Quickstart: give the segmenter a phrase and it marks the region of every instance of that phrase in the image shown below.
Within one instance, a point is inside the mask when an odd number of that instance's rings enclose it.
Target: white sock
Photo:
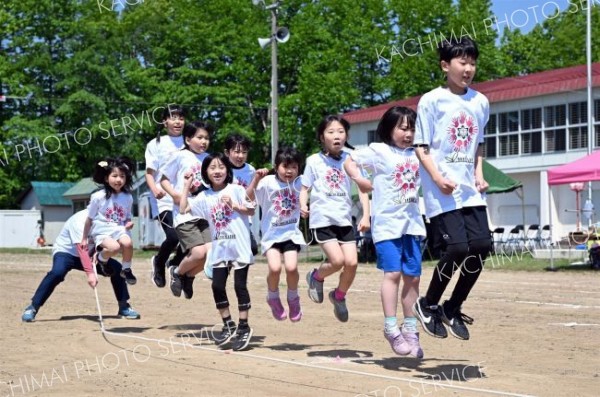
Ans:
[[[130,262],[123,261],[122,264],[122,269],[131,269],[131,262],[129,261]]]

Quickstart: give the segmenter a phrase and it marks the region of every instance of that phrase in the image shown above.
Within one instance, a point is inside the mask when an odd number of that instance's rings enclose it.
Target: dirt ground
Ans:
[[[343,325],[334,319],[331,303],[315,304],[309,301],[303,279],[311,264],[301,263],[301,294],[304,316],[300,323],[274,321],[266,304],[266,265],[258,263],[251,269],[249,286],[253,304],[250,321],[254,331],[250,350],[238,353],[218,351],[208,339],[211,328],[221,327],[207,279],[197,277],[194,299],[188,300],[173,297],[168,288],[158,289],[149,280],[150,265],[148,259],[136,259],[133,266],[140,282],[130,288],[131,304],[143,315],[140,320],[118,319],[115,299],[108,279],[102,279],[98,291],[106,332],[101,331],[94,292],[87,286],[82,272],[71,272],[40,311],[34,323],[22,323],[20,317],[39,282],[50,267],[50,255],[24,255],[0,254],[0,396],[316,396],[522,396],[596,396],[600,394],[600,274],[588,272],[509,272],[498,269],[484,271],[463,310],[474,318],[469,342],[450,337],[442,340],[420,334],[426,358],[419,360],[395,356],[382,335],[382,315],[378,293],[381,275],[372,265],[361,265],[354,285],[348,296],[350,320]],[[431,274],[431,269],[425,269],[421,289],[426,290]],[[332,288],[336,280],[326,279],[326,289]]]

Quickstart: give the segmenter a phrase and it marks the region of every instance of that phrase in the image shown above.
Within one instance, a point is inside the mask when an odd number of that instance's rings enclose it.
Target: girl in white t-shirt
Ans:
[[[235,133],[227,136],[224,142],[224,152],[228,159],[232,167],[234,180],[235,183],[247,188],[253,179],[256,171],[255,167],[247,162],[249,152],[251,148],[251,143],[248,138],[240,134]],[[258,247],[251,229],[250,233],[252,247],[252,251],[255,256],[258,252]],[[252,228],[252,218],[249,219],[250,229]]]
[[[301,168],[302,156],[296,149],[289,147],[279,148],[276,154],[273,174],[262,178],[261,170],[257,170],[257,175],[253,180],[247,190],[249,199],[256,200],[262,209],[261,229],[262,233],[261,244],[261,253],[266,256],[269,270],[267,278],[268,293],[267,302],[271,309],[274,318],[281,321],[286,319],[288,315],[283,306],[280,298],[278,289],[282,267],[282,255],[286,273],[287,289],[287,299],[289,310],[289,317],[292,322],[300,321],[302,314],[298,292],[299,275],[297,266],[298,260],[298,253],[306,244],[303,236],[298,226],[300,218],[299,194],[301,187],[298,175]]]
[[[177,267],[172,265],[169,269],[171,278],[170,287],[172,294],[179,297],[183,291],[185,298],[191,299],[193,295],[193,282],[196,274],[203,270],[211,239],[208,230],[208,222],[204,219],[189,214],[179,213],[180,202],[184,194],[183,189],[185,176],[190,174],[192,179],[191,188],[192,194],[198,193],[204,187],[201,172],[202,161],[207,157],[207,151],[214,131],[212,126],[203,121],[195,121],[185,125],[183,133],[184,141],[184,149],[174,153],[160,170],[162,175],[161,184],[163,188],[173,199],[173,213],[174,219],[173,224],[179,240],[179,244],[186,256]]]
[[[153,139],[147,144],[145,152],[146,170],[146,182],[151,193],[150,197],[152,218],[158,218],[166,237],[159,248],[158,253],[151,258],[152,274],[152,281],[157,287],[162,288],[166,285],[165,268],[172,252],[176,251],[175,255],[168,264],[177,267],[184,257],[182,249],[177,249],[179,241],[173,225],[173,201],[170,195],[165,192],[160,185],[161,176],[160,169],[173,153],[184,147],[184,140],[182,134],[185,123],[186,111],[181,105],[169,104],[163,108],[162,121],[159,125],[157,137]],[[163,129],[167,131],[167,135],[160,135]]]
[[[418,189],[420,184],[418,159],[412,146],[415,128],[416,113],[409,108],[397,106],[388,109],[381,119],[377,128],[377,133],[383,143],[372,143],[366,148],[354,151],[346,161],[345,168],[362,190],[370,190],[371,182],[359,173],[356,165],[370,172],[373,176],[372,233],[377,255],[377,267],[385,272],[381,287],[381,298],[385,320],[384,325],[384,335],[395,353],[404,356],[408,355],[419,358],[423,357],[417,330],[417,319],[413,310],[413,306],[419,294],[419,284],[421,272],[421,256],[420,243],[421,237],[426,235],[423,219],[420,213]],[[401,331],[397,321],[397,305],[401,278],[403,282],[401,300],[404,320]]]
[[[187,174],[180,203],[182,212],[208,220],[212,239],[210,262],[212,266],[212,288],[214,300],[223,322],[222,332],[214,337],[216,344],[221,347],[232,340],[232,350],[244,350],[249,344],[253,332],[248,323],[248,313],[251,306],[250,297],[247,286],[248,270],[254,259],[251,250],[248,223],[248,216],[254,215],[254,204],[247,201],[246,190],[241,186],[233,183],[233,176],[231,166],[224,153],[215,153],[208,156],[203,162],[201,171],[203,180],[210,185],[210,189],[204,190],[195,197],[188,198],[189,189],[193,182],[192,176]],[[226,289],[226,284],[230,270],[234,270],[234,289],[238,300],[239,322],[237,326],[231,317]]]
[[[351,180],[343,168],[343,164],[349,154],[341,149],[347,145],[349,123],[338,115],[329,115],[322,120],[317,129],[318,137],[323,147],[322,151],[309,157],[302,178],[302,186],[300,194],[300,210],[303,217],[309,217],[309,225],[314,238],[319,244],[328,259],[318,269],[314,269],[307,274],[308,290],[309,299],[317,303],[323,303],[323,283],[325,278],[341,270],[338,286],[329,293],[329,299],[334,306],[334,314],[339,321],[344,322],[348,321],[348,312],[345,297],[354,279],[358,263],[356,241],[351,214],[352,203],[351,194]],[[358,226],[359,232],[369,228],[369,215],[368,194],[360,192],[359,197],[363,210],[363,216]],[[309,189],[310,191],[310,212],[308,205]]]
[[[130,286],[138,282],[131,269],[133,253],[133,246],[130,231],[133,226],[132,217],[133,198],[131,192],[133,182],[134,164],[128,157],[118,157],[116,158],[108,158],[96,164],[94,173],[92,178],[95,183],[103,185],[103,189],[92,194],[88,207],[88,215],[85,222],[81,245],[87,250],[88,238],[88,232],[93,239],[95,247],[98,252],[96,258],[102,270],[106,265],[109,259],[122,251],[123,257],[121,275]]]

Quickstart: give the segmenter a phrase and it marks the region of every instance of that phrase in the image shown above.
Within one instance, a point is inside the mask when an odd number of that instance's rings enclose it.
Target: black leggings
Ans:
[[[229,274],[229,270],[228,266],[223,268],[213,268],[212,288],[214,300],[217,309],[229,308],[229,304],[226,291],[226,284]],[[251,309],[250,296],[247,287],[247,282],[248,272],[250,265],[240,269],[234,270],[234,287],[238,302],[238,311],[244,311]]]
[[[172,211],[168,210],[169,211],[164,211],[159,214],[158,219],[165,234],[166,238],[161,245],[155,259],[157,265],[164,267],[171,253],[176,249],[177,249],[175,256],[171,262],[171,265],[178,266],[184,258],[185,254],[178,244],[179,240],[174,227],[173,226],[173,216]]]
[[[472,240],[470,244],[466,243],[448,244],[442,254],[442,256],[436,266],[431,282],[427,291],[426,298],[428,304],[433,305],[438,304],[446,288],[456,269],[460,269],[460,274],[459,279],[447,304],[450,309],[458,309],[467,298],[471,290],[475,284],[483,268],[483,264],[490,250],[490,243],[489,239],[480,239],[478,240]]]

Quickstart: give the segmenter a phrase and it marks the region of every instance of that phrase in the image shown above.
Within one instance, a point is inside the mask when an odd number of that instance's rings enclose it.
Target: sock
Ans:
[[[97,258],[99,262],[107,263],[107,259],[105,259],[102,253],[102,251],[98,253]]]
[[[346,293],[341,291],[337,288],[336,288],[334,292],[334,296],[336,300],[341,301],[345,299]]]
[[[318,269],[315,269],[312,274],[312,278],[316,280],[316,281],[323,282],[324,280],[324,278],[320,277],[318,271]]]
[[[290,300],[296,299],[298,296],[298,291],[297,289],[293,290],[288,288],[287,293],[287,299]]]
[[[417,332],[417,321],[416,317],[405,317],[404,320],[402,327],[402,331],[407,332],[413,333]]]
[[[129,261],[123,261],[122,264],[122,269],[131,269],[131,262]]]
[[[222,318],[224,325],[228,326],[229,327],[235,326],[235,322],[232,319],[231,315],[228,316],[223,318]]]
[[[385,333],[393,335],[400,331],[399,330],[399,329],[396,316],[391,316],[393,317],[385,317],[384,326]]]
[[[246,319],[239,319],[239,328],[249,328],[248,320]]]
[[[278,299],[280,295],[279,293],[279,289],[277,289],[274,291],[268,290],[268,294],[267,298],[270,299]]]

